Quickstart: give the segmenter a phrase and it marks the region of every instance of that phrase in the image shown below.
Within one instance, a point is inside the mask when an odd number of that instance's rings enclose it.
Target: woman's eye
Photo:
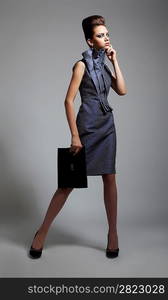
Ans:
[[[103,38],[104,34],[99,34],[101,35],[97,35],[97,37],[101,38],[102,36]],[[109,37],[109,33],[108,33],[105,35]]]

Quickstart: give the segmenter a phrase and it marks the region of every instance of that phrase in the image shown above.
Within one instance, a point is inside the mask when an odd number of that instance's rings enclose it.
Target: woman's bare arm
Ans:
[[[81,146],[82,147],[79,137],[78,129],[77,129],[75,112],[74,105],[74,101],[80,85],[82,78],[84,74],[85,69],[85,65],[83,62],[79,61],[77,62],[76,62],[73,68],[73,73],[70,82],[67,92],[66,97],[64,102],[66,113],[67,118],[71,133],[72,139],[72,143],[75,148],[79,146],[80,147]]]
[[[117,59],[115,59],[112,63],[114,68],[115,76],[114,74],[110,74],[112,75],[112,87],[117,94],[120,95],[125,95],[127,92],[127,90],[124,78],[118,63]]]
[[[119,66],[119,64],[117,58],[117,53],[115,49],[113,48],[111,44],[109,44],[109,45],[105,47],[106,54],[108,58],[112,64],[114,69],[114,75],[110,70],[112,81],[112,82],[111,86],[118,95],[125,95],[127,92],[126,84],[121,70]]]

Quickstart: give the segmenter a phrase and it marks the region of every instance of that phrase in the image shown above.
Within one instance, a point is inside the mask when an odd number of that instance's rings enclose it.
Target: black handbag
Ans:
[[[78,153],[74,154],[73,152],[70,152],[70,147],[66,148],[57,148],[57,176],[58,188],[63,188],[67,187],[76,188],[87,188],[88,186],[86,167],[86,159],[85,146],[83,146]]]

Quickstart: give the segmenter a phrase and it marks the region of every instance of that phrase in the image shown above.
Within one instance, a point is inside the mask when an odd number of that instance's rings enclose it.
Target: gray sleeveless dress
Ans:
[[[105,58],[105,50],[102,48],[98,50],[94,48],[90,48],[82,53],[83,58],[82,60],[85,64],[86,68],[79,88],[81,99],[81,104],[76,118],[76,122],[81,142],[85,146],[86,152],[86,161],[87,175],[99,175],[116,173],[116,131],[113,113],[113,109],[109,104],[107,98],[112,82],[111,73],[108,67],[104,62]]]

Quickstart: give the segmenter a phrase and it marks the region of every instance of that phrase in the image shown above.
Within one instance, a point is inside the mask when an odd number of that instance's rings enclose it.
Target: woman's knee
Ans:
[[[58,191],[65,194],[69,194],[74,188],[64,187],[66,188],[58,188],[57,191]]]
[[[111,184],[115,182],[115,174],[103,174],[102,177],[103,182],[109,184],[107,183]]]

